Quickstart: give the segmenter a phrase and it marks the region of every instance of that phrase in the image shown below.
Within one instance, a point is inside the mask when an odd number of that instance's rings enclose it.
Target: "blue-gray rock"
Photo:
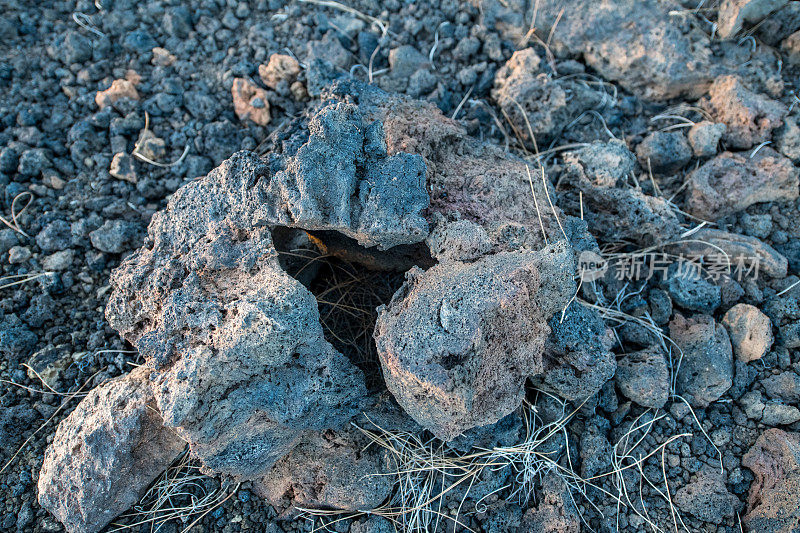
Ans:
[[[122,46],[126,49],[135,52],[142,53],[149,52],[159,44],[156,41],[150,34],[145,31],[140,30],[136,30],[126,34],[122,42]]]
[[[692,158],[692,149],[685,137],[680,131],[656,131],[648,135],[636,148],[636,153],[642,168],[657,174],[667,174],[676,172],[686,165]]]
[[[121,220],[107,220],[101,227],[89,233],[90,241],[93,247],[102,252],[109,253],[120,253],[129,249],[134,245],[139,236],[140,231],[137,225],[127,221]]]
[[[718,308],[722,300],[721,288],[708,280],[705,273],[697,265],[688,262],[678,262],[671,264],[667,271],[667,278],[664,284],[667,291],[676,305],[687,310],[709,313]]]
[[[76,31],[69,31],[64,38],[61,48],[62,56],[66,65],[85,62],[92,58],[92,45],[88,38],[85,37]]]
[[[662,408],[668,400],[670,389],[670,376],[665,357],[658,346],[640,351],[627,354],[617,362],[617,369],[615,380],[622,394],[639,405],[652,408]]]
[[[71,233],[70,224],[63,220],[55,220],[44,227],[36,236],[36,243],[43,252],[50,253],[66,249],[70,246],[71,238]]]
[[[38,337],[26,327],[16,315],[7,315],[0,323],[0,352],[7,358],[13,361],[30,354],[38,341]]]
[[[669,325],[670,338],[676,343],[679,351],[676,355],[680,360],[676,381],[676,392],[685,397],[694,407],[704,407],[720,398],[731,386],[733,381],[733,353],[728,334],[725,328],[715,322],[714,318],[708,315],[696,315],[687,319],[678,313]]]
[[[572,302],[562,317],[561,310],[549,320],[551,332],[545,345],[545,370],[541,376],[531,376],[532,380],[541,388],[554,393],[570,401],[582,401],[598,392],[606,382],[614,376],[617,367],[615,357],[610,348],[613,342],[612,334],[595,311],[576,302]]]
[[[163,28],[168,34],[174,37],[183,38],[187,37],[192,28],[192,21],[191,14],[187,8],[183,6],[178,6],[169,8],[165,11],[163,19]]]

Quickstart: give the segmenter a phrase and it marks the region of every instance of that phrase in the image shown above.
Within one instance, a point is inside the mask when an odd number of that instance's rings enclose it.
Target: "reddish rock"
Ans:
[[[270,122],[270,107],[266,91],[256,86],[243,78],[235,78],[231,90],[233,99],[234,109],[239,119],[243,121],[248,119],[259,125],[264,126]]]
[[[722,323],[728,330],[735,355],[740,361],[747,362],[759,359],[769,350],[774,340],[772,332],[770,319],[756,307],[748,304],[737,304],[725,313]]]
[[[788,109],[781,103],[748,89],[737,76],[728,75],[717,78],[709,89],[709,99],[703,104],[716,122],[724,123],[727,128],[721,139],[730,147],[740,149],[748,149],[759,143],[771,140],[772,131],[782,124],[783,119],[788,113]]]
[[[282,54],[272,54],[267,64],[258,66],[259,76],[266,86],[283,94],[288,90],[297,77],[300,72],[300,66],[297,60],[291,56]]]
[[[99,108],[102,109],[108,106],[112,106],[122,99],[125,98],[132,100],[139,100],[139,95],[137,90],[135,84],[127,79],[118,79],[113,81],[110,87],[104,91],[100,91],[96,94],[95,101]]]
[[[755,479],[751,485],[748,497],[747,513],[742,519],[747,531],[763,533],[793,533],[800,529],[800,433],[788,432],[774,428],[767,430],[759,437],[754,445],[743,457],[742,464],[753,472]]]

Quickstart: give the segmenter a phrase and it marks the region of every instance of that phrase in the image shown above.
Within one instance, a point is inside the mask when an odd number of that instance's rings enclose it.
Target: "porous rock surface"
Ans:
[[[676,393],[683,395],[694,407],[705,407],[710,403],[717,400],[731,387],[733,379],[733,353],[728,333],[724,327],[716,323],[712,316],[701,314],[687,318],[677,313],[669,325],[670,338],[674,341],[681,353],[680,369],[676,382]]]
[[[798,196],[798,171],[791,161],[768,147],[763,147],[752,158],[747,155],[725,152],[707,162],[689,175],[688,180],[686,207],[689,214],[711,221],[742,210],[751,205],[761,202],[795,200]]]
[[[743,522],[747,530],[769,533],[789,533],[800,529],[800,434],[772,428],[761,434],[753,446],[743,457],[742,464],[753,472],[755,479],[750,488],[748,499],[747,512],[743,517]]]
[[[471,427],[493,423],[514,410],[522,401],[524,380],[545,370],[542,356],[546,339],[550,331],[547,321],[556,311],[564,308],[574,290],[574,254],[563,242],[536,252],[505,252],[483,257],[472,263],[455,261],[443,262],[426,271],[413,269],[407,273],[407,280],[388,305],[380,307],[375,330],[375,338],[387,386],[404,409],[418,422],[444,440],[450,440]]]
[[[149,369],[140,367],[129,374],[93,389],[71,414],[60,423],[53,440],[53,445],[47,449],[38,482],[39,503],[59,520],[70,533],[99,531],[120,514],[136,503],[150,484],[173,460],[185,447],[186,443],[170,428],[165,427],[157,410],[149,385]]]

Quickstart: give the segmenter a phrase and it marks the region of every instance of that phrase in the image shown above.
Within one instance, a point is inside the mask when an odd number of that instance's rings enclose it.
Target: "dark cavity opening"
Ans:
[[[276,228],[273,232],[273,240],[283,269],[309,289],[316,297],[325,338],[364,373],[368,389],[372,392],[386,389],[373,335],[377,315],[376,308],[388,302],[404,281],[404,272],[416,265],[426,269],[434,264],[424,244],[396,247],[383,252],[359,246],[356,241],[335,232],[309,232],[288,228]]]

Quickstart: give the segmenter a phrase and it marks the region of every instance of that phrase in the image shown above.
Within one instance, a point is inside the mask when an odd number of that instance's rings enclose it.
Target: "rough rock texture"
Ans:
[[[407,152],[421,155],[425,163],[430,201],[429,214],[437,212],[446,216],[453,212],[459,213],[463,219],[476,222],[490,232],[505,224],[516,223],[538,230],[530,233],[529,248],[539,248],[544,245],[539,220],[541,214],[543,230],[551,243],[564,237],[547,200],[548,195],[555,204],[555,194],[549,181],[543,183],[540,169],[529,165],[523,160],[508,153],[501,147],[481,142],[470,136],[460,124],[442,115],[441,111],[433,104],[383,92],[375,87],[346,79],[335,82],[323,96],[327,102],[352,101],[357,103],[367,122],[382,121],[388,154]],[[556,214],[566,228],[569,224],[560,209],[555,206]],[[538,213],[527,172],[528,165],[539,209]]]
[[[126,79],[115,79],[109,88],[103,91],[98,91],[95,98],[95,102],[99,108],[103,109],[108,106],[113,106],[123,99],[136,100],[140,99],[134,83]]]
[[[541,31],[540,35],[549,35],[552,29],[551,47],[556,54],[580,54],[588,66],[594,69],[605,79],[617,82],[625,88],[649,99],[666,99],[678,96],[700,96],[712,80],[716,67],[710,63],[711,53],[707,37],[703,35],[688,36],[673,23],[668,13],[670,7],[655,0],[573,0],[566,2],[559,0],[546,0],[527,3],[528,9],[522,10],[505,2],[486,0],[471,0],[481,8],[486,26],[503,31],[510,40],[519,41],[532,26]],[[533,20],[533,12],[538,16]]]
[[[709,98],[704,105],[715,121],[724,123],[727,127],[722,139],[730,148],[747,149],[757,144],[771,140],[771,132],[780,125],[789,111],[784,105],[761,94],[750,91],[738,77],[729,75],[717,78],[709,89]]]
[[[329,430],[309,436],[282,458],[260,479],[253,484],[256,494],[268,500],[284,517],[297,512],[295,507],[306,508],[330,507],[337,509],[356,511],[373,509],[382,503],[390,494],[395,479],[388,475],[388,458],[383,450],[375,446],[367,447],[370,441],[358,429],[350,427],[342,431]]]
[[[781,400],[792,403],[798,403],[800,400],[800,375],[791,371],[786,371],[778,374],[772,375],[762,380],[761,383],[769,396]]]
[[[743,457],[742,464],[751,470],[756,477],[749,490],[747,514],[742,519],[747,530],[768,533],[791,533],[800,529],[800,434],[776,429],[769,429],[761,435],[753,446]]]
[[[769,245],[757,238],[728,232],[712,228],[704,228],[694,233],[686,242],[672,247],[685,257],[689,257],[701,259],[707,263],[716,263],[726,266],[725,274],[730,274],[738,269],[760,275],[765,274],[780,280],[786,276],[788,267],[788,260]],[[731,270],[726,270],[729,265]]]
[[[280,269],[267,225],[272,219],[264,211],[274,207],[264,192],[272,184],[267,166],[256,157],[240,153],[202,179],[177,190],[165,210],[155,215],[150,225],[148,245],[127,258],[111,278],[115,289],[107,308],[107,318],[155,367],[153,390],[166,424],[176,428],[209,469],[245,478],[256,476],[295,444],[303,431],[339,427],[355,413],[365,392],[362,373],[324,340],[314,295]]]
[[[754,24],[759,22],[766,17],[772,12],[777,10],[787,4],[789,0],[723,0],[720,5],[717,23],[718,27],[717,30],[720,37],[724,39],[733,37],[742,29],[745,24]]]
[[[537,252],[506,252],[484,257],[472,263],[452,261],[439,264],[424,272],[416,267],[407,273],[407,281],[388,305],[380,307],[375,330],[375,338],[387,386],[400,404],[416,421],[444,440],[450,440],[470,428],[495,422],[515,409],[522,400],[526,376],[540,374],[544,369],[542,354],[549,329],[546,321],[558,310],[563,309],[574,292],[574,259],[572,251],[562,243]]]
[[[442,262],[449,260],[458,261],[470,261],[476,259],[490,251],[493,246],[489,236],[483,227],[473,222],[466,220],[460,220],[448,221],[442,216],[437,213],[438,222],[431,232],[426,241],[432,257]]]
[[[267,125],[271,121],[269,100],[268,102],[267,95],[265,90],[253,84],[244,78],[235,78],[231,88],[234,110],[237,116],[241,120],[251,120],[255,123],[261,126]]]
[[[541,376],[532,376],[533,381],[540,389],[550,391],[570,401],[582,401],[598,392],[603,384],[614,376],[616,365],[614,354],[609,351],[613,341],[613,334],[605,325],[596,312],[573,301],[562,316],[560,310],[549,321],[551,332],[545,344],[544,358],[545,370]]]
[[[545,475],[542,484],[542,493],[538,505],[528,510],[524,515],[518,531],[527,531],[541,533],[578,533],[580,529],[580,519],[568,489],[562,480],[552,472]]]
[[[772,326],[769,318],[756,307],[748,304],[737,304],[726,312],[721,323],[727,328],[736,357],[743,362],[748,362],[759,359],[769,350],[773,342]]]
[[[681,132],[671,131],[657,131],[648,135],[636,148],[636,153],[642,168],[649,170],[657,174],[668,174],[678,171],[692,159],[692,150],[686,138]]]
[[[617,369],[615,380],[621,392],[629,399],[644,407],[659,408],[663,407],[669,396],[670,381],[669,370],[664,356],[659,348],[654,347],[637,352],[630,353],[621,358],[617,363]]]
[[[674,497],[676,506],[682,511],[687,512],[704,521],[719,524],[723,523],[725,519],[734,516],[736,509],[739,504],[738,498],[727,490],[722,472],[717,468],[705,467],[695,480],[677,490]]]
[[[700,157],[710,157],[716,155],[718,143],[727,129],[725,124],[716,123],[708,121],[703,121],[695,124],[688,130],[687,137],[695,156]]]
[[[762,147],[754,157],[725,152],[710,160],[689,175],[686,199],[686,210],[693,215],[710,221],[742,210],[751,205],[761,202],[795,200],[798,196],[798,171],[789,160],[768,147]]]
[[[136,503],[152,481],[161,473],[184,448],[186,444],[174,431],[164,426],[149,387],[149,369],[140,367],[129,374],[92,390],[71,414],[59,424],[51,447],[47,449],[38,482],[39,503],[61,521],[70,533],[99,531],[118,515]]]
[[[718,399],[731,387],[733,378],[733,356],[730,341],[725,328],[717,324],[710,315],[696,315],[687,319],[677,313],[669,325],[670,337],[682,351],[682,358],[676,381],[676,393],[683,395],[694,407],[704,407]]]
[[[510,119],[522,138],[530,146],[542,146],[559,137],[565,128],[569,124],[583,112],[596,107],[603,101],[604,95],[571,78],[555,79],[539,71],[539,57],[532,47],[514,53],[505,65],[499,69],[495,77],[495,86],[492,92],[492,96],[502,110]],[[531,132],[535,138],[531,140]]]
[[[720,287],[708,279],[708,275],[700,270],[699,266],[688,262],[677,262],[670,265],[667,271],[667,278],[664,284],[667,291],[676,305],[687,310],[710,313],[718,308],[722,300],[722,292]]]
[[[260,65],[258,69],[259,75],[265,85],[281,94],[287,93],[301,71],[301,68],[297,60],[291,56],[282,54],[272,54],[269,59],[267,65]]]
[[[362,413],[355,418],[354,422],[361,430],[351,425],[341,430],[327,430],[310,434],[288,454],[276,463],[266,475],[253,483],[255,492],[269,501],[284,517],[297,514],[297,507],[313,508],[326,507],[344,510],[370,510],[381,504],[390,494],[396,478],[391,475],[392,461],[387,451],[373,443],[362,431],[405,431],[418,432],[422,430],[397,404],[388,392],[372,397]]]
[[[616,141],[607,143],[596,142],[586,147],[564,155],[564,181],[583,191],[584,214],[592,233],[608,241],[631,240],[642,245],[648,245],[669,240],[682,231],[677,217],[664,199],[647,195],[639,190],[625,185],[625,180],[635,169],[635,156],[622,144]]]

